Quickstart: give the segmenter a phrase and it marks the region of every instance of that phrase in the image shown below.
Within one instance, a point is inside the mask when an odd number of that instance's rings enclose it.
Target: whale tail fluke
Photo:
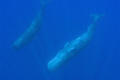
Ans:
[[[44,6],[52,0],[48,0],[47,1],[43,1],[39,2],[43,5],[41,6]]]
[[[47,3],[48,2],[43,1],[39,2],[43,5],[41,6],[45,6]]]
[[[95,14],[90,14],[91,18],[92,16],[95,21],[96,21],[101,17],[105,15],[106,14],[99,14],[101,15]]]
[[[92,23],[89,27],[88,30],[89,32],[93,32],[96,26],[96,24],[99,18],[105,15],[106,14],[90,14],[90,16],[94,19]]]

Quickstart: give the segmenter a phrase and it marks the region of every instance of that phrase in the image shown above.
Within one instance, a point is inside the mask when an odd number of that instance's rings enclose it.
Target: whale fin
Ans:
[[[64,47],[66,47],[69,43],[70,42],[67,42]]]
[[[96,21],[101,17],[105,15],[106,14],[99,14],[101,15],[95,14],[90,14],[90,16],[94,18],[95,22]]]

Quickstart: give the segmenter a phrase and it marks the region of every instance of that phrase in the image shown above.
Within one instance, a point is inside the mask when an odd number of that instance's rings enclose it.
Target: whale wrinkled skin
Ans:
[[[94,32],[96,27],[96,23],[100,17],[104,15],[105,14],[99,15],[95,14],[91,14],[91,15],[94,19],[91,25],[89,26],[87,31],[79,37],[76,39],[70,42],[67,42],[63,49],[59,51],[55,57],[51,60],[49,61],[48,65],[48,69],[51,71],[55,71],[61,67],[65,64],[72,58],[79,53],[80,53],[81,50],[88,44],[91,39],[92,36]]]

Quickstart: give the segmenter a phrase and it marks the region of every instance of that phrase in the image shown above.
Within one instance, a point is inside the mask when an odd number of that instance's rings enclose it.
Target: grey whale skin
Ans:
[[[42,22],[44,14],[45,3],[42,3],[42,5],[41,9],[38,14],[35,18],[30,26],[26,31],[26,32],[19,37],[14,43],[12,47],[16,50],[18,50],[29,43],[29,42],[33,40],[33,39],[38,33],[40,29]]]
[[[65,64],[73,57],[77,54],[80,53],[80,52],[89,42],[94,32],[96,27],[96,23],[99,18],[105,14],[98,15],[96,14],[91,14],[91,15],[94,19],[91,25],[89,26],[87,31],[79,37],[76,39],[70,42],[67,42],[63,49],[59,51],[55,57],[50,61],[49,61],[48,65],[48,69],[51,71],[55,71],[61,67]]]

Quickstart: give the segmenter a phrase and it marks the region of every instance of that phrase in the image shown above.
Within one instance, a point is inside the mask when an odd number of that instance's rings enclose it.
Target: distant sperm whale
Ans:
[[[58,69],[68,62],[69,60],[77,54],[80,53],[81,50],[88,44],[91,39],[92,36],[94,32],[96,27],[96,23],[101,16],[104,16],[102,15],[93,14],[91,15],[94,19],[93,23],[89,26],[87,31],[81,36],[74,40],[70,42],[67,42],[63,49],[59,51],[55,57],[48,63],[48,68],[50,71],[54,71]]]
[[[23,34],[14,42],[13,47],[15,50],[18,50],[29,43],[31,40],[32,42],[32,40],[38,33],[41,27],[42,22],[44,14],[45,3],[42,3],[42,5],[41,9],[38,14],[35,18],[30,26],[26,31],[24,34]]]

